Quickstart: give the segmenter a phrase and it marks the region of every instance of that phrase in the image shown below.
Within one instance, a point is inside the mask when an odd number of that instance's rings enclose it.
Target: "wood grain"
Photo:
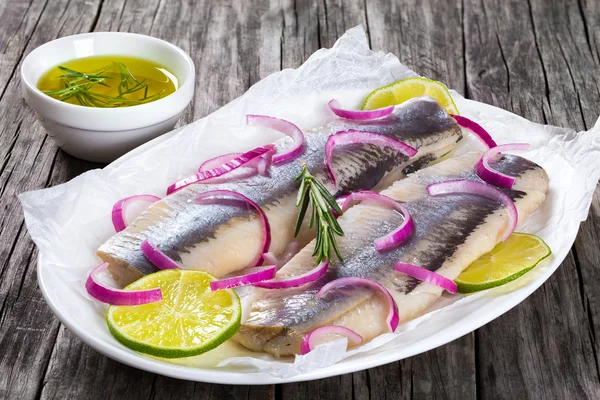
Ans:
[[[599,251],[600,191],[595,195],[589,220],[583,223],[573,251],[554,276],[524,303],[474,333],[425,354],[369,370],[308,383],[262,386],[227,386],[188,382],[155,375],[115,362],[91,349],[60,325],[42,299],[35,277],[37,252],[27,234],[15,194],[61,183],[95,166],[64,154],[49,140],[21,98],[17,70],[25,54],[45,42],[69,34],[92,31],[124,31],[148,34],[170,41],[191,54],[197,69],[197,92],[179,124],[185,124],[209,114],[246,91],[253,83],[282,68],[297,67],[318,48],[331,46],[345,30],[358,24],[366,26],[373,49],[393,52],[418,73],[442,81],[466,96],[511,110],[534,121],[589,130],[600,112],[600,4],[594,0],[510,0],[502,3],[492,0],[397,0],[393,1],[291,0],[213,1],[173,0],[0,0],[0,211],[0,398],[14,399],[49,398],[205,399],[259,399],[502,398],[600,398],[599,344],[595,337],[600,327]]]
[[[58,329],[59,324],[43,301],[35,280],[36,251],[24,228],[23,216],[15,195],[21,192],[63,182],[89,169],[90,165],[59,152],[52,141],[46,139],[46,135],[22,100],[17,71],[23,55],[40,45],[57,37],[90,29],[93,25],[98,2],[71,4],[67,1],[54,1],[51,6],[34,2],[20,5],[24,10],[17,32],[13,31],[12,22],[0,23],[0,37],[4,39],[3,48],[9,49],[6,63],[3,55],[2,64],[7,66],[14,62],[12,75],[7,78],[0,103],[0,188],[0,234],[2,238],[0,243],[0,363],[2,370],[0,377],[0,398],[33,398],[39,393],[45,371]],[[1,10],[7,7],[19,9],[18,5],[2,3]],[[19,13],[9,12],[8,17],[17,17]],[[3,69],[0,82],[6,78]],[[14,48],[20,42],[21,49]]]
[[[600,111],[597,87],[593,76],[586,71],[597,71],[598,65],[587,44],[583,18],[577,2],[543,1],[520,2],[514,1],[507,7],[492,1],[469,1],[465,6],[467,19],[472,19],[475,23],[466,25],[467,85],[472,98],[500,106],[535,121],[584,129]],[[597,296],[597,291],[589,285],[590,279],[597,278],[596,264],[591,264],[598,256],[597,243],[589,235],[597,232],[587,228],[587,222],[582,229],[588,240],[578,241],[585,255],[581,263],[572,253],[547,283],[513,311],[476,331],[478,390],[482,397],[503,398],[595,398],[599,396],[597,360],[597,345],[591,333],[593,329],[581,291],[582,285],[588,289],[584,292]]]

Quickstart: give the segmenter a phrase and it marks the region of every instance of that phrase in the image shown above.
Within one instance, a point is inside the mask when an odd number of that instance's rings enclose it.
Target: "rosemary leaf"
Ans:
[[[332,209],[340,215],[342,214],[342,211],[339,205],[335,200],[328,190],[324,187],[322,183],[316,181],[316,185],[325,200],[329,205]]]
[[[306,180],[304,179],[302,179],[300,184],[300,188],[299,188],[296,200],[296,206],[301,206],[299,205],[303,202],[303,198],[306,197],[306,193],[305,193],[308,188],[306,184]],[[296,178],[295,181],[297,181]]]
[[[61,76],[65,87],[61,89],[47,91],[43,92],[62,101],[67,101],[74,98],[82,105],[92,107],[120,107],[143,104],[159,99],[164,95],[164,89],[154,95],[148,96],[149,86],[145,79],[138,80],[129,69],[127,66],[120,62],[116,64],[119,70],[120,76],[120,81],[116,86],[118,93],[117,97],[107,95],[90,91],[96,85],[111,87],[103,81],[114,78],[107,75],[101,75],[111,69],[114,65],[110,65],[89,73],[77,71],[60,65],[58,68],[66,73]],[[133,99],[124,97],[142,90],[145,95],[140,99]]]
[[[308,229],[312,229],[314,222],[318,215],[317,216],[317,211],[315,207],[313,206],[311,212],[311,216],[308,227],[310,228]],[[312,198],[313,197],[310,193],[309,196],[308,196],[312,204],[314,204],[315,203]],[[318,220],[317,223],[318,225]]]
[[[303,203],[302,203],[299,213],[294,232],[294,237],[298,237],[297,236],[301,228],[303,220],[309,205],[310,197],[305,195],[305,193],[303,193],[299,200]],[[300,202],[295,205],[300,206]],[[299,192],[299,194],[301,193],[303,192]]]
[[[336,241],[336,236],[343,236],[343,231],[338,222],[334,214],[334,210],[339,214],[343,213],[333,196],[322,183],[312,176],[304,164],[300,175],[293,180],[296,182],[300,181],[299,189],[296,201],[296,205],[300,207],[298,218],[296,224],[294,236],[297,236],[304,220],[309,207],[311,208],[310,213],[309,228],[315,227],[316,233],[315,247],[313,253],[316,258],[317,264],[331,257],[333,251],[343,263],[343,260],[339,248]]]
[[[336,240],[334,234],[335,234],[333,230],[330,230],[329,233],[329,239],[336,255],[340,260],[343,260],[341,254]]]

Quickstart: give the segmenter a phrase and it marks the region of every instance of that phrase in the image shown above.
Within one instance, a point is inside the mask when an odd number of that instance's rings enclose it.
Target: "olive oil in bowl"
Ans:
[[[178,87],[178,81],[175,75],[162,66],[152,61],[134,57],[109,55],[88,57],[72,60],[53,67],[42,76],[37,83],[37,87],[46,94],[56,99],[72,104],[90,107],[100,107],[109,108],[133,106],[147,103],[161,99],[175,92]]]

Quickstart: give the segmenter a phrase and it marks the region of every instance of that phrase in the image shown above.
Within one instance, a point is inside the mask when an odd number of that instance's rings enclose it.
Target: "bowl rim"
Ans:
[[[143,112],[159,106],[165,106],[167,101],[172,101],[178,96],[174,96],[179,92],[184,93],[191,85],[193,94],[195,82],[195,65],[189,54],[179,47],[165,40],[153,36],[135,33],[125,32],[113,32],[105,31],[103,32],[89,32],[61,37],[45,43],[35,48],[23,59],[20,68],[21,81],[31,92],[39,98],[57,107],[65,107],[65,111],[70,110],[81,113],[95,114],[100,117],[104,114],[110,114],[117,115],[129,112],[130,114],[134,110],[137,112]],[[27,64],[32,62],[38,52],[50,47],[55,46],[61,42],[69,42],[80,38],[93,37],[95,36],[124,36],[153,41],[157,44],[163,46],[173,49],[181,59],[185,61],[187,75],[183,81],[174,92],[160,99],[148,103],[126,107],[105,108],[97,107],[88,107],[64,102],[45,94],[32,83],[25,71]],[[137,56],[135,53],[130,56]]]

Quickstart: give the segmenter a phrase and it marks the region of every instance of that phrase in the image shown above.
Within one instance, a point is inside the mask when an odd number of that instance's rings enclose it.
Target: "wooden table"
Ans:
[[[255,82],[283,68],[298,66],[319,47],[330,47],[345,30],[360,23],[367,28],[373,49],[392,52],[418,73],[441,81],[472,99],[499,106],[537,122],[589,130],[600,113],[600,3],[596,0],[403,0],[309,1],[77,0],[0,0],[0,399],[54,398],[59,399],[131,399],[229,398],[278,399],[349,398],[550,399],[600,398],[599,344],[600,322],[600,250],[600,199],[597,190],[590,216],[581,228],[573,250],[551,279],[519,306],[475,332],[428,353],[366,371],[312,382],[271,386],[226,386],[180,381],[137,370],[104,357],[81,342],[59,323],[43,300],[35,279],[37,252],[26,231],[16,193],[60,184],[97,165],[79,160],[61,152],[47,136],[20,95],[19,68],[23,57],[37,46],[61,36],[92,31],[128,31],[152,35],[174,43],[190,53],[197,67],[197,92],[179,124],[188,123],[205,116],[243,93]]]

